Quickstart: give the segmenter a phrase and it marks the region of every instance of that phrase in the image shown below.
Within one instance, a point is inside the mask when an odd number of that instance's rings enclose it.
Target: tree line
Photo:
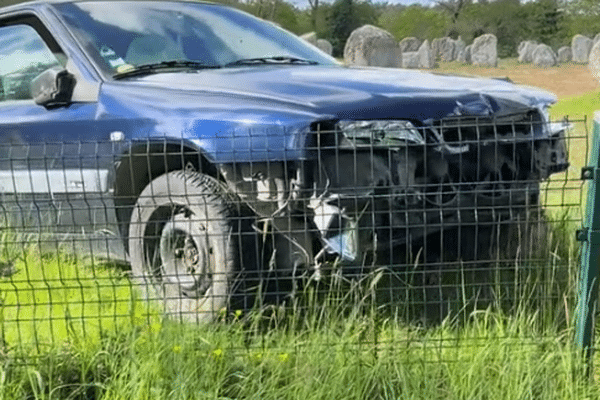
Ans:
[[[498,57],[512,57],[517,55],[518,44],[524,40],[533,40],[547,44],[556,49],[564,45],[570,45],[572,37],[579,33],[593,38],[600,31],[600,3],[596,0],[539,0],[523,2],[519,0],[441,0],[433,8],[416,4],[408,6],[367,0],[335,0],[332,4],[316,0],[309,0],[309,8],[300,9],[284,0],[215,0],[244,10],[262,18],[270,20],[297,34],[315,31],[318,37],[329,40],[333,46],[334,56],[341,57],[347,37],[353,30],[365,24],[370,24],[383,28],[400,40],[405,37],[416,37],[422,40],[448,36],[456,39],[460,36],[467,43],[485,33],[492,33],[498,38]]]

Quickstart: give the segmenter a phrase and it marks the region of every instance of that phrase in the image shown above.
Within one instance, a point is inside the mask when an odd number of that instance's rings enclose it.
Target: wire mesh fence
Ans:
[[[530,114],[491,119],[465,117],[441,120],[423,128],[403,121],[344,121],[312,125],[311,131],[294,137],[307,141],[303,151],[286,152],[285,138],[266,131],[214,144],[218,160],[206,159],[198,149],[208,144],[160,139],[126,143],[116,132],[109,143],[78,143],[1,144],[0,177],[2,223],[0,249],[0,319],[3,355],[22,347],[40,353],[49,346],[75,340],[99,340],[104,336],[175,321],[196,327],[238,325],[243,337],[268,337],[274,331],[301,331],[312,324],[332,330],[321,338],[323,347],[340,345],[331,321],[358,320],[367,322],[343,343],[346,352],[357,346],[409,355],[410,362],[462,361],[465,357],[456,339],[438,327],[455,326],[473,350],[494,339],[525,348],[548,329],[560,331],[570,328],[576,292],[578,247],[573,234],[581,223],[584,193],[579,169],[587,164],[588,140],[587,121],[561,121],[547,125]],[[527,316],[529,332],[491,336],[472,328],[479,314],[491,311],[500,315]],[[261,341],[232,342],[229,348],[241,352]],[[294,344],[294,352],[304,352],[301,341]]]

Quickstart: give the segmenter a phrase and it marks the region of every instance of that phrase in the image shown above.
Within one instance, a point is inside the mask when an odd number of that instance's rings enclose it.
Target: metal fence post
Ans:
[[[596,206],[600,200],[600,167],[599,163],[600,141],[600,112],[596,112],[593,124],[593,137],[589,165],[582,170],[582,179],[589,180],[587,202],[585,209],[585,220],[583,229],[577,231],[577,239],[582,242],[582,250],[577,311],[576,312],[576,326],[575,343],[582,351],[590,364],[592,359],[594,319],[598,301],[598,285],[600,253],[600,208]]]

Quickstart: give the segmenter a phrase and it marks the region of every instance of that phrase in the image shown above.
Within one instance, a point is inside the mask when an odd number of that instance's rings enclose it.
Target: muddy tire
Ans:
[[[226,310],[230,299],[234,275],[239,267],[239,237],[241,233],[232,198],[215,178],[195,172],[177,171],[165,174],[152,181],[141,193],[134,207],[129,230],[129,250],[133,279],[139,284],[146,299],[160,307],[166,315],[178,320],[192,322],[209,322]]]

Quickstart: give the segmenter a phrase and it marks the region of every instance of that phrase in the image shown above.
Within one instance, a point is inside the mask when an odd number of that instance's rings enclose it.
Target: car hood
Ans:
[[[485,116],[514,113],[524,109],[537,108],[549,105],[556,100],[552,94],[534,88],[519,86],[505,80],[427,73],[409,70],[374,68],[356,68],[333,66],[258,65],[252,66],[199,71],[192,73],[163,73],[128,80],[144,86],[187,92],[193,92],[197,95],[204,93],[214,96],[235,97],[266,105],[270,108],[279,106],[286,108],[344,119],[402,118],[424,121],[430,119],[437,119],[452,115],[468,115]]]
[[[129,139],[177,137],[191,141],[212,161],[221,163],[264,160],[289,160],[310,158],[307,150],[312,124],[321,121],[391,119],[406,119],[421,127],[448,116],[471,116],[494,117],[526,112],[536,108],[542,108],[555,101],[554,96],[542,91],[518,86],[504,80],[463,77],[394,69],[350,68],[330,66],[261,65],[255,66],[164,73],[107,82],[102,87],[97,118],[122,122],[121,129]]]

